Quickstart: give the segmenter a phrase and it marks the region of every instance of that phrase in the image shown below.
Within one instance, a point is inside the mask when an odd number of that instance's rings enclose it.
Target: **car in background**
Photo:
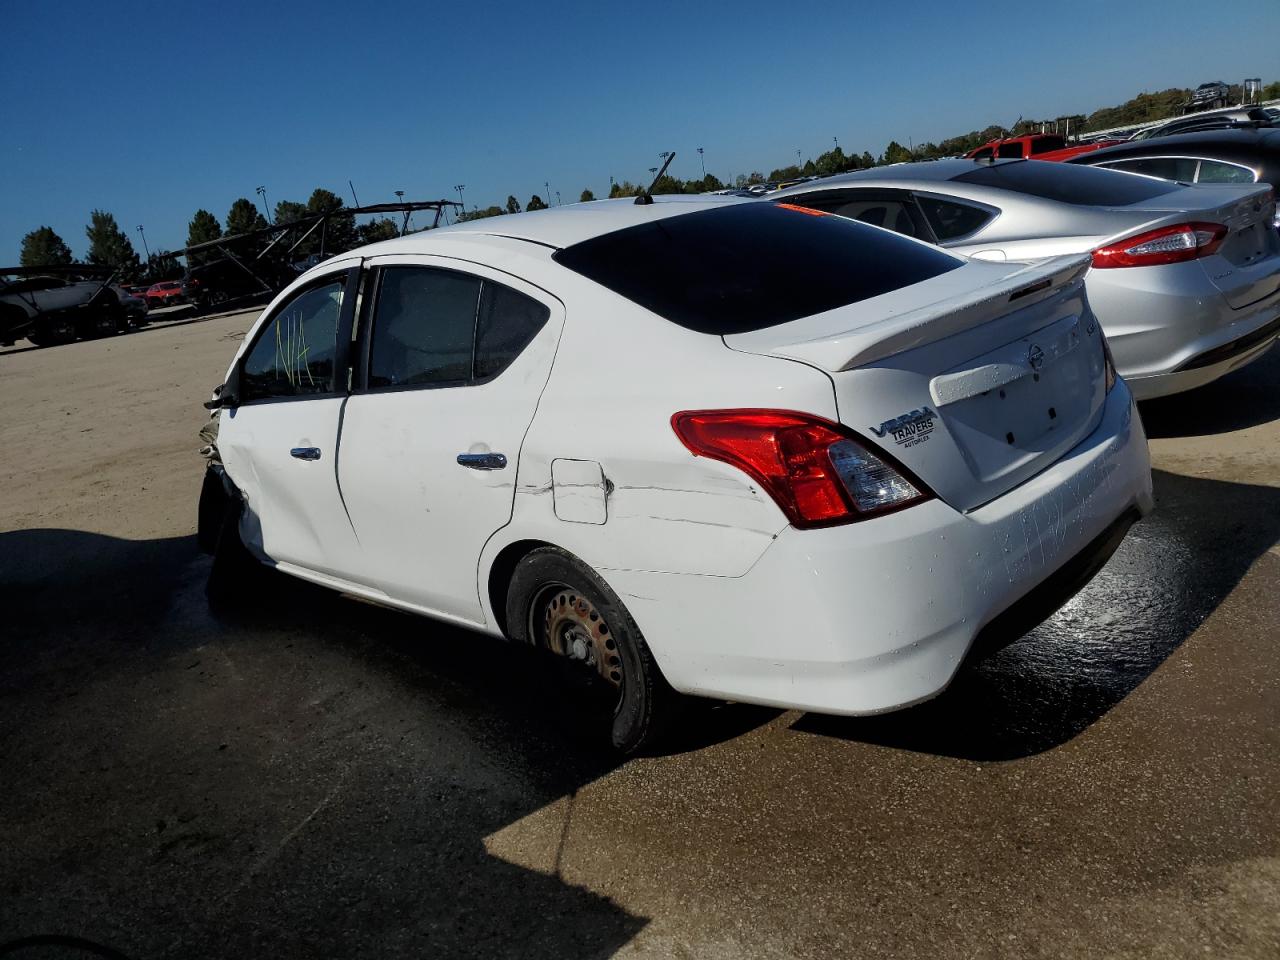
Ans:
[[[1060,161],[1099,149],[1119,140],[1100,140],[1081,143],[1069,144],[1064,136],[1057,134],[1032,134],[993,140],[963,155],[967,159],[1036,159],[1048,161]]]
[[[155,309],[183,303],[185,298],[181,281],[161,281],[150,286],[146,291],[145,297],[151,309]]]
[[[24,337],[39,346],[69,343],[77,339],[104,336],[127,331],[129,320],[116,292],[108,283],[113,271],[87,266],[73,268],[7,268],[0,271],[0,344],[9,345]]]
[[[1267,186],[1228,184],[1196,187],[1073,164],[1050,164],[1032,160],[984,161],[950,160],[862,171],[775,193],[769,198],[846,216],[938,244],[954,252],[989,260],[1032,260],[1064,254],[1087,254],[1093,259],[1087,285],[1090,302],[1106,332],[1118,367],[1139,400],[1179,392],[1210,382],[1262,355],[1280,334],[1280,234],[1274,229],[1275,199]]]
[[[135,289],[126,286],[114,285],[113,289],[130,327],[137,327],[147,324],[148,307],[145,297],[140,297],[131,291]]]
[[[1231,97],[1230,88],[1226,83],[1219,81],[1214,81],[1199,85],[1193,92],[1190,98],[1183,106],[1184,112],[1203,110],[1226,106]]]
[[[1073,163],[1191,183],[1267,183],[1280,192],[1280,128],[1262,127],[1254,129],[1235,129],[1198,132],[1141,141],[1133,141],[1073,159]]]
[[[966,657],[1012,639],[1057,607],[1098,569],[1153,501],[1145,436],[1127,387],[1116,377],[1082,288],[1088,257],[1054,258],[1036,265],[984,263],[848,220],[754,199],[679,196],[598,201],[432,230],[354,250],[320,265],[283,292],[251,328],[208,407],[218,410],[217,448],[201,493],[199,543],[213,553],[210,597],[236,597],[255,560],[335,589],[545,650],[574,664],[602,693],[601,727],[621,750],[643,749],[672,717],[677,692],[840,714],[883,713],[940,694]]]
[[[1204,130],[1225,129],[1240,127],[1253,127],[1273,124],[1277,116],[1266,108],[1257,107],[1231,109],[1170,120],[1164,123],[1141,129],[1128,139],[1133,142]]]

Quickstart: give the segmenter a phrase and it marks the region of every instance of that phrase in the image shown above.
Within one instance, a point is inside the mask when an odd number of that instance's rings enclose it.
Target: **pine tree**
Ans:
[[[216,217],[208,210],[198,209],[189,223],[187,242],[188,248],[217,239],[222,236],[221,227]],[[188,254],[188,261],[192,266],[218,259],[222,255],[216,249],[211,248]]]
[[[73,262],[72,252],[62,239],[51,227],[42,226],[24,235],[22,242],[20,260],[21,265],[25,267],[35,267],[68,265]]]
[[[139,258],[128,237],[119,227],[113,215],[107,212],[94,209],[91,214],[91,222],[86,228],[86,235],[89,241],[87,260],[90,264],[110,267],[120,272],[120,279],[131,281],[141,273]]]

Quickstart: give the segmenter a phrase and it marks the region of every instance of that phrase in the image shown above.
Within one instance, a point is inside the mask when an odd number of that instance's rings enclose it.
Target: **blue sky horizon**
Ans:
[[[641,181],[664,149],[678,152],[672,173],[687,178],[701,173],[696,147],[705,147],[706,170],[724,179],[817,156],[838,141],[844,151],[879,155],[890,141],[922,143],[1028,117],[1086,113],[1148,91],[1251,76],[1280,80],[1278,0],[1247,0],[1228,17],[1204,18],[1203,5],[1179,0],[1122,4],[1092,0],[1063,4],[921,2],[882,9],[816,2],[790,18],[768,4],[649,4],[640,9],[566,2],[539,8],[504,2],[462,7],[392,1],[367,10],[333,2],[184,6],[127,0],[107,6],[74,1],[25,6],[5,14],[10,40],[0,71],[7,112],[0,148],[0,265],[17,263],[23,234],[49,225],[83,258],[90,210],[111,211],[141,254],[140,223],[150,250],[182,248],[193,212],[205,208],[222,220],[236,198],[304,201],[315,187],[327,187],[351,204],[350,179],[362,204],[393,201],[396,189],[413,199],[456,199],[455,184],[464,184],[467,208],[549,193],[568,204],[585,188],[606,194],[610,179]]]

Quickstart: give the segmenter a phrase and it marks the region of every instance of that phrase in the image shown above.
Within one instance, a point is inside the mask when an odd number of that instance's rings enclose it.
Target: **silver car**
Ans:
[[[1280,335],[1280,233],[1272,226],[1276,204],[1268,185],[1192,185],[1094,168],[1027,160],[994,161],[949,160],[895,165],[844,175],[772,193],[768,199],[857,219],[982,259],[1024,261],[1071,253],[1091,253],[1094,261],[1086,283],[1089,299],[1108,336],[1117,367],[1139,400],[1174,393],[1206,384],[1262,355]]]

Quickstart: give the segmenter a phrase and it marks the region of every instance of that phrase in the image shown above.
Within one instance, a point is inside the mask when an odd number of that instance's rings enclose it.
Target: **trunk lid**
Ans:
[[[760,331],[724,336],[729,348],[801,361],[824,370],[833,380],[839,419],[876,449],[887,451],[956,509],[969,511],[1003,494],[1054,463],[1096,427],[1105,397],[1102,334],[1085,298],[1083,281],[1089,258],[1072,255],[1023,266],[970,261],[960,270],[857,304]]]
[[[1186,186],[1151,200],[1118,209],[1131,214],[1152,213],[1152,218],[1117,238],[1167,225],[1199,221],[1225,225],[1229,231],[1215,254],[1200,259],[1199,263],[1233,308],[1240,309],[1280,291],[1280,233],[1274,228],[1275,198],[1269,185],[1222,185]]]

